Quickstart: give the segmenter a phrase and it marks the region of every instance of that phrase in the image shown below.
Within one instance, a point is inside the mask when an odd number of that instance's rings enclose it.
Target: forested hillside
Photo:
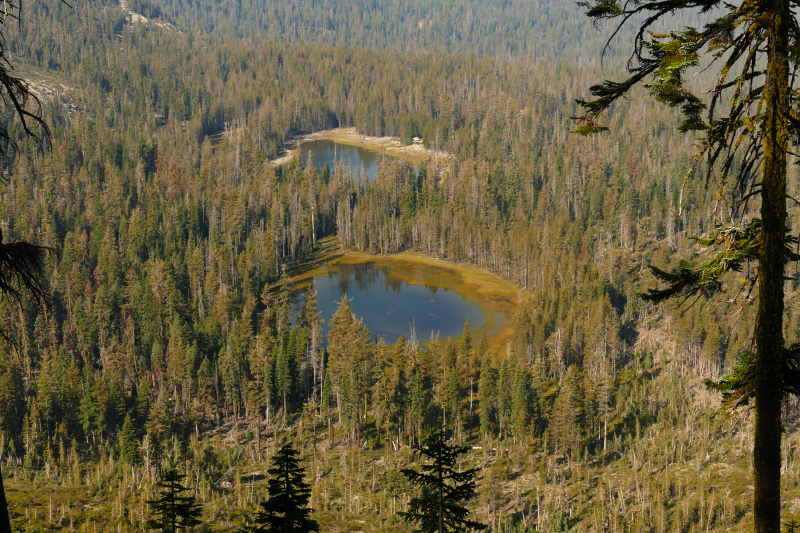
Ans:
[[[388,51],[407,52],[429,51],[439,53],[476,55],[533,62],[556,62],[599,65],[599,57],[608,35],[594,28],[576,2],[509,0],[492,3],[470,0],[440,2],[433,0],[400,1],[396,0],[343,0],[246,1],[227,4],[210,1],[158,0],[134,0],[128,5],[135,11],[156,19],[174,21],[182,27],[192,27],[209,34],[245,37],[264,37],[291,42],[316,42],[328,45],[357,47]],[[625,47],[612,46],[607,57],[608,64],[619,65],[627,59]],[[708,14],[702,15],[698,12],[675,21],[683,25],[698,26],[711,19]],[[626,27],[614,43],[628,43],[633,37],[632,31]]]
[[[229,531],[253,519],[270,455],[289,436],[301,448],[313,488],[311,502],[324,530],[411,530],[395,518],[414,494],[397,470],[416,461],[408,445],[443,421],[455,439],[475,447],[463,462],[482,469],[472,510],[494,530],[695,530],[745,527],[749,510],[749,418],[724,415],[699,380],[719,374],[749,342],[753,313],[745,300],[688,303],[680,309],[643,304],[636,294],[655,284],[645,266],[667,266],[696,252],[688,236],[704,234],[731,214],[695,176],[684,183],[693,138],[676,134],[677,114],[639,98],[616,107],[609,135],[588,140],[569,135],[575,101],[598,75],[596,67],[529,60],[549,54],[547,40],[526,37],[540,10],[566,10],[580,32],[576,9],[564,4],[510,2],[497,5],[464,2],[434,17],[425,2],[335,10],[322,1],[305,10],[298,4],[129,3],[131,10],[173,21],[176,29],[129,21],[116,3],[31,3],[20,35],[9,44],[22,73],[42,88],[46,122],[53,128],[49,147],[26,140],[9,112],[4,116],[22,149],[0,192],[0,222],[6,239],[26,239],[52,248],[43,277],[54,303],[47,309],[3,299],[0,325],[9,335],[0,360],[0,447],[14,521],[19,530],[141,531],[162,468],[176,465],[188,474],[204,507],[204,531]],[[332,240],[349,249],[385,254],[408,250],[482,268],[517,283],[523,292],[510,343],[494,352],[480,336],[432,340],[424,350],[414,338],[384,347],[343,304],[324,336],[312,302],[290,321],[289,288],[283,280]],[[270,164],[292,135],[342,126],[373,136],[422,137],[427,146],[455,156],[447,168],[432,161],[416,176],[406,164],[386,163],[372,184],[349,171],[304,169],[300,160],[279,169]],[[788,516],[797,497],[796,422],[790,415],[785,448]],[[791,282],[787,339],[797,339],[797,281]],[[421,36],[408,31],[409,20],[434,20]],[[461,41],[448,28],[457,20],[467,28]],[[790,195],[798,193],[797,167],[791,167]],[[516,20],[525,32],[499,31]],[[370,25],[380,11],[386,23]]]

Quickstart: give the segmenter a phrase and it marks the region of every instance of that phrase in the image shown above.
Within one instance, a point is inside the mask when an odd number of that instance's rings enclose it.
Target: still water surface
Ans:
[[[309,154],[313,155],[314,167],[322,169],[327,162],[332,173],[337,165],[342,165],[346,168],[350,168],[354,173],[359,171],[362,166],[364,171],[368,176],[370,182],[374,181],[377,174],[379,163],[385,158],[381,153],[371,151],[361,147],[336,143],[331,140],[324,139],[303,142],[300,146],[300,155],[302,162],[306,166]],[[415,172],[419,172],[418,167],[414,166]],[[388,159],[397,159],[390,156],[385,156]]]
[[[411,284],[393,275],[391,267],[377,265],[371,262],[356,264],[339,263],[328,265],[326,271],[312,279],[318,293],[317,297],[319,309],[325,322],[323,328],[327,337],[328,325],[344,294],[352,300],[351,307],[356,316],[363,319],[372,336],[383,337],[387,344],[394,344],[400,336],[408,339],[414,323],[420,342],[428,342],[432,332],[439,332],[440,339],[461,336],[465,320],[469,319],[472,329],[485,324],[485,313],[474,303],[450,290],[426,284]],[[302,308],[304,288],[295,300],[294,316]]]

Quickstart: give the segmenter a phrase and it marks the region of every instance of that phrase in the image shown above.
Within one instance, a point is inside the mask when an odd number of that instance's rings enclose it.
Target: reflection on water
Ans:
[[[389,159],[398,159],[357,146],[339,144],[331,140],[322,140],[304,141],[300,146],[300,156],[304,166],[307,162],[309,154],[313,155],[314,167],[322,169],[327,162],[332,173],[338,164],[351,169],[354,173],[363,172],[368,176],[370,182],[375,180],[378,170],[379,164],[384,158]],[[415,172],[419,172],[418,167],[414,166]]]
[[[418,338],[423,342],[427,342],[432,332],[438,332],[441,338],[461,336],[465,320],[468,318],[473,329],[484,324],[485,318],[483,311],[470,301],[451,291],[430,285],[412,285],[392,275],[391,268],[368,262],[357,264],[340,264],[330,265],[325,273],[313,278],[318,294],[318,307],[326,323],[324,327],[326,332],[330,318],[336,310],[344,294],[352,299],[351,306],[356,316],[363,319],[371,334],[383,337],[387,344],[394,344],[400,336],[409,337],[412,324],[416,325]],[[301,291],[295,301],[295,317],[302,306],[303,296]]]

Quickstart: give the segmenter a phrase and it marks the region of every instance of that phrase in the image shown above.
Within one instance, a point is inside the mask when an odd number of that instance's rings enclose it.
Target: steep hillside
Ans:
[[[587,140],[570,135],[575,100],[600,74],[594,66],[529,61],[548,43],[518,34],[532,48],[504,55],[506,31],[484,31],[482,24],[512,24],[514,10],[571,9],[543,3],[453,4],[454,11],[435,18],[423,2],[383,9],[381,16],[398,16],[398,32],[419,17],[430,17],[428,38],[387,39],[388,29],[340,40],[300,41],[280,25],[281,39],[263,36],[259,9],[296,10],[296,18],[264,15],[264,24],[307,25],[325,4],[260,3],[244,18],[234,4],[147,5],[35,3],[9,48],[42,95],[52,138],[46,147],[24,139],[12,115],[3,115],[21,150],[0,193],[0,222],[6,239],[26,239],[51,247],[44,274],[54,304],[45,311],[28,302],[0,301],[0,324],[12,339],[0,346],[0,450],[16,527],[37,530],[140,531],[148,517],[147,506],[163,468],[174,465],[187,473],[204,507],[204,531],[229,531],[251,520],[265,489],[264,472],[277,445],[290,439],[300,447],[313,485],[313,507],[325,530],[405,530],[395,519],[413,493],[397,470],[416,461],[409,445],[443,422],[453,438],[472,447],[462,464],[481,467],[478,493],[469,506],[496,531],[593,530],[699,531],[747,528],[750,510],[749,415],[725,415],[700,380],[719,375],[751,341],[754,297],[695,302],[679,309],[645,304],[637,295],[654,284],[646,265],[673,266],[679,257],[697,258],[702,250],[690,239],[730,216],[696,175],[685,180],[694,138],[676,133],[677,115],[637,95],[613,109],[610,134]],[[291,321],[288,278],[330,243],[368,253],[412,252],[486,270],[523,288],[511,338],[498,349],[467,329],[458,339],[432,339],[424,351],[412,338],[384,347],[343,304],[325,347],[312,304]],[[290,136],[346,126],[370,136],[421,137],[428,148],[453,154],[450,169],[424,163],[418,176],[397,161],[382,165],[373,184],[346,170],[304,169],[301,160],[277,169],[271,163]],[[797,512],[796,405],[791,403],[786,420],[785,517]],[[473,9],[473,31],[462,42],[437,27]],[[787,283],[787,340],[798,339],[797,279]],[[348,17],[378,17],[377,6],[332,12],[334,29],[355,23]],[[455,53],[484,46],[483,55],[433,53],[440,41]],[[791,166],[789,194],[798,196],[799,169]],[[131,12],[176,26],[134,22]],[[328,42],[368,45],[370,49],[332,47]],[[800,229],[796,206],[789,213],[794,233]],[[63,86],[65,93],[51,98],[45,89]]]

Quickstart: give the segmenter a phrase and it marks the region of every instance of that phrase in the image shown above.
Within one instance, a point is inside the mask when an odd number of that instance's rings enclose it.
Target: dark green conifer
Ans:
[[[507,360],[504,359],[501,364],[499,375],[497,393],[497,404],[498,418],[501,434],[509,432],[511,423],[512,399],[512,376]]]
[[[322,412],[324,418],[329,418],[330,414],[331,405],[333,400],[333,394],[332,385],[329,372],[325,372],[325,376],[323,381],[322,398],[321,402]]]
[[[202,512],[200,504],[196,502],[195,496],[182,495],[190,489],[182,485],[180,481],[187,476],[179,474],[176,469],[167,469],[158,485],[161,489],[159,493],[159,499],[147,501],[151,511],[155,518],[148,521],[146,526],[150,529],[156,529],[166,533],[177,533],[182,530],[187,530],[201,523],[199,519]]]
[[[478,385],[478,395],[480,411],[480,428],[481,434],[485,436],[490,432],[493,412],[496,400],[496,379],[494,370],[490,366],[488,356],[484,356],[481,363],[480,375]]]
[[[447,387],[446,391],[447,395],[447,407],[450,419],[454,432],[458,432],[460,428],[460,404],[461,400],[460,387],[458,377],[458,373],[455,366],[450,369],[448,377]]]
[[[319,524],[311,517],[312,511],[308,506],[311,493],[310,485],[304,480],[305,469],[301,467],[297,452],[289,443],[280,448],[273,458],[273,467],[268,470],[271,477],[268,483],[268,491],[269,497],[266,501],[261,503],[262,510],[257,514],[255,520],[256,525],[248,530],[252,532],[266,532],[299,533],[315,531],[319,531]]]
[[[440,533],[471,530],[483,530],[487,525],[468,519],[469,511],[463,504],[474,495],[477,469],[469,469],[461,472],[457,471],[457,458],[469,450],[469,446],[448,445],[444,431],[436,430],[427,437],[422,445],[414,445],[415,450],[433,462],[429,464],[423,464],[418,471],[411,469],[400,470],[410,482],[421,489],[421,494],[409,501],[409,511],[398,513],[405,521],[419,523],[418,533]]]
[[[119,434],[120,458],[123,462],[132,465],[137,464],[140,460],[139,444],[134,427],[129,415],[126,415],[122,428]]]
[[[429,403],[428,396],[423,375],[416,366],[411,368],[410,389],[410,398],[411,420],[414,421],[414,428],[418,436],[422,433],[423,422],[427,419]]]

